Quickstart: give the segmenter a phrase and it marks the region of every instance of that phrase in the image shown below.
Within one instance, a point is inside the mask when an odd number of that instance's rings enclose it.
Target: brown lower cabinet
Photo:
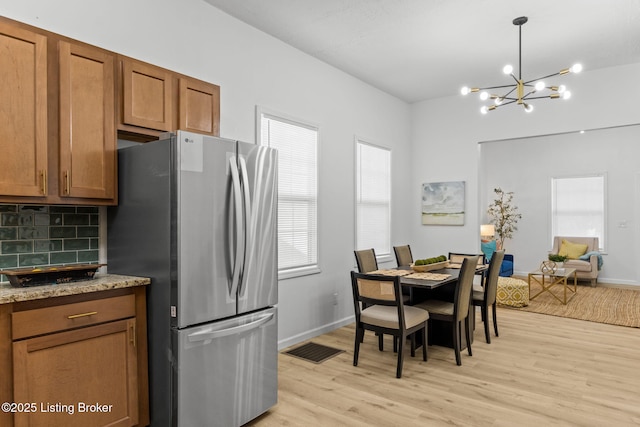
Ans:
[[[127,426],[148,425],[148,396],[145,293],[144,287],[138,287],[13,304],[0,310],[0,333],[6,336],[10,327],[12,355],[8,355],[8,348],[0,348],[0,361],[6,369],[10,361],[11,367],[5,379],[13,379],[11,388],[0,392],[5,394],[0,400],[11,403],[14,407],[1,414],[0,425],[29,426]]]

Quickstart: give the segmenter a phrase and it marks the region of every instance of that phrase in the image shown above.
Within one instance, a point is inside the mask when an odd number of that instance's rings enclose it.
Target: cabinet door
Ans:
[[[14,27],[4,22],[0,22],[0,140],[2,144],[2,154],[0,158],[0,195],[21,196],[45,196],[47,192],[47,54],[47,37],[21,28]]]
[[[60,196],[88,198],[113,199],[116,192],[116,142],[114,70],[115,64],[114,55],[96,48],[72,44],[63,41],[59,43],[60,97]]]
[[[179,124],[178,129],[183,130],[207,134],[215,136],[219,136],[219,130],[220,110],[219,103],[220,91],[219,86],[193,79],[182,77],[179,80]]]
[[[172,131],[172,74],[164,69],[129,59],[125,58],[122,65],[123,94],[122,98],[123,124],[132,125],[162,131]]]
[[[14,420],[16,427],[27,426],[33,427],[44,426],[131,426],[138,424],[137,368],[135,319],[126,319],[120,321],[13,342],[14,382],[14,402],[36,403],[33,412],[16,412]]]

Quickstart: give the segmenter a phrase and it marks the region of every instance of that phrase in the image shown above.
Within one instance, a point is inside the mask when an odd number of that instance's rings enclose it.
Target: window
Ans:
[[[374,248],[378,258],[391,258],[390,231],[390,205],[391,181],[390,150],[372,145],[360,140],[356,140],[356,250]]]
[[[261,144],[278,149],[278,258],[279,278],[286,278],[318,272],[317,205],[317,159],[318,127],[259,111],[259,140]]]
[[[551,240],[556,235],[598,237],[601,251],[606,247],[605,224],[605,174],[588,176],[574,177],[552,178],[552,233]]]

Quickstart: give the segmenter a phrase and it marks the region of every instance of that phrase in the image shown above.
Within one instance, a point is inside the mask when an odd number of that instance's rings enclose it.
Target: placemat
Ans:
[[[413,273],[407,276],[407,278],[418,279],[424,280],[439,281],[447,279],[451,277],[451,275],[449,274],[432,273],[428,272],[423,272],[425,273]]]
[[[377,270],[367,273],[368,274],[375,274],[389,276],[403,276],[408,275],[412,273],[410,270],[406,270],[386,269],[379,269],[381,270]]]

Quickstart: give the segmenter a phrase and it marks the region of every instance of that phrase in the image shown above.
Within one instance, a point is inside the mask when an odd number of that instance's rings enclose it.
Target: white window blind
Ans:
[[[260,136],[261,144],[276,148],[278,152],[278,264],[281,279],[316,271],[318,266],[317,211],[317,160],[318,128],[260,112]]]
[[[605,176],[600,174],[595,176],[552,178],[552,240],[555,235],[587,237],[598,237],[601,251],[605,246]]]
[[[391,180],[390,151],[367,143],[357,139],[356,144],[356,250],[374,248],[378,257],[391,256],[390,237],[390,208]]]

